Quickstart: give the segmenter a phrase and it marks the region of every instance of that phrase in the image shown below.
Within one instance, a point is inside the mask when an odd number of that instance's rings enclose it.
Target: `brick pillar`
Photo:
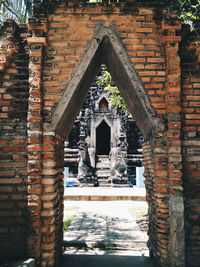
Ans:
[[[58,246],[58,242],[62,242],[63,238],[57,233],[60,229],[62,232],[62,222],[63,208],[60,207],[60,188],[59,184],[60,180],[59,173],[59,165],[58,160],[63,160],[64,156],[59,153],[61,149],[58,139],[53,131],[49,131],[44,129],[43,134],[43,146],[42,150],[43,158],[42,183],[43,192],[41,198],[42,202],[41,219],[41,257],[41,265],[39,265],[43,267],[50,266],[54,266],[55,260],[59,260],[60,254],[62,251],[62,247]],[[60,221],[58,218],[58,214],[60,214]],[[59,224],[61,220],[61,225]],[[55,256],[59,255],[58,257]]]
[[[168,167],[168,155],[166,139],[166,134],[163,132],[157,132],[152,141],[149,141],[143,144],[144,165],[145,169],[144,175],[146,178],[145,182],[147,191],[147,200],[149,207],[149,228],[148,233],[149,237],[148,246],[150,251],[150,255],[156,258],[157,262],[162,265],[167,265],[169,261],[169,200],[167,171]]]
[[[154,169],[153,178],[153,182],[151,190],[152,190],[152,201],[151,220],[153,232],[151,237],[154,243],[152,247],[153,249],[153,254],[156,258],[157,262],[162,265],[161,266],[169,264],[169,203],[168,180],[168,153],[166,137],[166,132],[157,132],[154,138],[152,143],[153,159],[153,171]]]
[[[165,99],[167,106],[168,132],[168,174],[169,184],[170,200],[169,204],[170,226],[170,239],[169,243],[170,251],[170,266],[185,266],[185,242],[184,219],[184,212],[182,170],[181,138],[181,102],[180,79],[181,74],[179,53],[179,43],[182,37],[177,35],[177,30],[181,30],[181,25],[175,13],[169,20],[165,19],[162,22],[163,40],[162,40],[165,45],[166,57],[166,68],[167,72],[166,95]]]
[[[42,87],[41,83],[42,75],[42,53],[43,47],[46,43],[45,37],[37,36],[35,35],[37,34],[41,35],[42,33],[41,25],[34,25],[34,21],[29,20],[29,31],[33,31],[33,36],[28,38],[27,40],[30,47],[29,70],[29,94],[28,121],[28,217],[29,222],[28,246],[28,252],[29,256],[34,257],[38,265],[40,263],[41,255],[41,249],[40,245],[41,241],[41,202],[42,186],[41,182],[42,178],[42,135],[43,131],[42,122]]]

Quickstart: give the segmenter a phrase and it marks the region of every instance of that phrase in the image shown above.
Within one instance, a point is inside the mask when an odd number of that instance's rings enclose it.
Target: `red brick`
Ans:
[[[2,151],[5,152],[25,152],[26,151],[26,147],[22,146],[4,146],[3,148],[2,146]]]
[[[153,31],[153,29],[151,28],[141,28],[143,27],[139,28],[140,27],[136,28],[135,27],[135,32],[138,33],[148,33]]]
[[[0,139],[0,145],[10,144],[8,143],[10,143],[10,140],[4,139]]]
[[[145,57],[143,56],[147,57],[151,57],[155,55],[156,54],[152,51],[148,52],[150,51],[145,52],[147,51],[138,51],[137,54],[138,56],[142,56]]]

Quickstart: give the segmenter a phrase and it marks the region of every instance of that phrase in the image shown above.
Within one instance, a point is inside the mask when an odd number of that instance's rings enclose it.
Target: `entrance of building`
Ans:
[[[103,120],[97,128],[96,131],[96,151],[97,155],[109,155],[110,151],[110,146],[111,134],[111,130],[107,123]]]

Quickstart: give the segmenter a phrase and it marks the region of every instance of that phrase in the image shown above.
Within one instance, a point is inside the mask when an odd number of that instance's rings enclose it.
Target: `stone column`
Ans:
[[[166,94],[165,100],[167,105],[168,133],[168,173],[169,185],[170,201],[169,205],[170,225],[170,266],[185,266],[185,241],[184,218],[184,212],[182,170],[181,138],[181,102],[180,79],[181,72],[180,65],[180,59],[178,54],[179,50],[179,43],[181,40],[181,36],[178,36],[177,31],[181,29],[180,21],[177,18],[179,14],[172,14],[169,20],[167,19],[163,19],[162,23],[163,39],[163,43],[165,44],[166,58],[166,69],[167,73]]]

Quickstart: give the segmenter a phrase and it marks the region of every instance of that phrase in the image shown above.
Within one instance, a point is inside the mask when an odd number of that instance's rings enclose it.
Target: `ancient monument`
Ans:
[[[125,113],[112,107],[109,100],[109,96],[105,89],[105,86],[99,86],[95,80],[92,86],[72,129],[65,143],[65,153],[64,157],[65,161],[65,166],[69,168],[69,177],[77,177],[82,184],[83,185],[118,186],[120,185],[127,186],[135,184],[136,172],[136,167],[142,166],[142,144],[143,138],[133,119],[128,113],[128,111]],[[104,71],[100,68],[99,75]]]

